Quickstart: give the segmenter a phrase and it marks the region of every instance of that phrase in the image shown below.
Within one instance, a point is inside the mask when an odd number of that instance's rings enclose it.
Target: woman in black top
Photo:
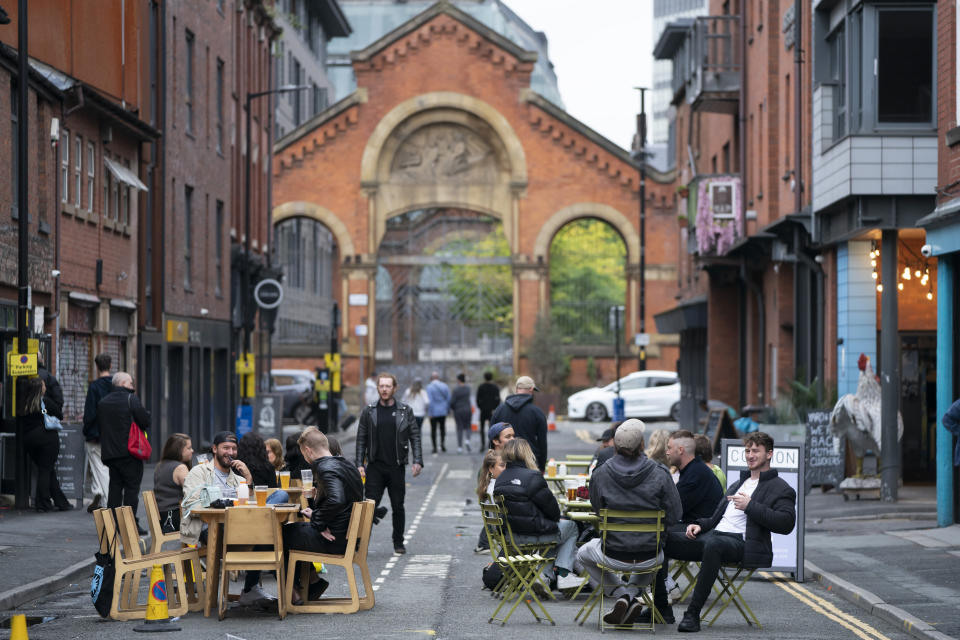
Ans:
[[[18,394],[21,399],[20,414],[23,420],[25,450],[38,468],[37,483],[37,491],[35,505],[37,511],[44,512],[56,509],[62,511],[71,510],[72,506],[67,500],[60,487],[56,473],[56,463],[59,455],[60,445],[59,437],[56,431],[45,429],[42,405],[43,397],[46,392],[46,386],[42,378],[37,377],[22,380]]]
[[[164,533],[170,533],[179,530],[181,513],[180,508],[183,497],[183,485],[190,469],[194,452],[191,439],[187,434],[174,433],[167,439],[162,450],[161,459],[154,470],[154,493],[158,508],[161,527]]]
[[[237,458],[246,464],[251,474],[254,486],[261,485],[270,488],[279,487],[275,468],[267,456],[265,442],[261,436],[251,431],[245,434],[238,443]],[[287,502],[288,497],[287,491],[278,490],[268,496],[267,503],[271,504]],[[252,496],[254,487],[250,487]]]

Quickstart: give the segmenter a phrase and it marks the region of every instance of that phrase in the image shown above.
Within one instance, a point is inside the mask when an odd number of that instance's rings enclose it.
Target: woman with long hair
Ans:
[[[265,439],[266,452],[268,459],[276,471],[280,471],[284,469],[285,463],[282,444],[279,439],[273,438]]]
[[[429,403],[429,398],[423,386],[421,378],[416,378],[413,383],[404,393],[402,397],[401,402],[410,406],[413,411],[414,416],[418,429],[422,431],[422,424],[427,414],[427,410]]]
[[[560,507],[538,468],[532,448],[527,441],[520,437],[505,443],[501,455],[506,467],[497,479],[494,488],[494,496],[503,496],[507,520],[517,544],[557,543],[556,549],[548,553],[555,556],[554,569],[556,573],[558,588],[563,589],[579,586],[581,581],[573,574],[576,550],[577,526],[573,521],[561,518]]]
[[[480,503],[488,502],[493,499],[495,481],[506,467],[499,449],[489,449],[485,455],[478,476],[476,494]],[[489,541],[484,527],[480,532],[477,548],[473,549],[475,553],[482,553],[489,550]]]
[[[175,433],[169,436],[162,449],[161,458],[154,471],[154,491],[159,512],[161,528],[165,534],[179,530],[180,522],[180,506],[183,499],[183,485],[191,467],[194,450],[191,439],[187,434]]]
[[[61,490],[56,473],[56,463],[59,455],[60,443],[57,431],[45,429],[43,397],[46,392],[46,386],[42,378],[36,377],[23,380],[18,391],[20,402],[19,414],[23,421],[24,448],[38,468],[35,508],[39,513],[54,510],[66,511],[73,508]]]
[[[237,458],[246,464],[251,473],[254,485],[265,485],[269,487],[277,487],[278,483],[274,466],[270,461],[266,452],[266,445],[262,437],[251,430],[238,441]]]
[[[669,469],[670,465],[667,459],[666,450],[670,435],[669,431],[665,429],[657,429],[650,434],[648,445],[645,450],[646,456],[654,461],[662,464]]]

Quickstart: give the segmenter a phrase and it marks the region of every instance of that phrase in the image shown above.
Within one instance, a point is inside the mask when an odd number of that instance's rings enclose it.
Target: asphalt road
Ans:
[[[497,602],[481,589],[480,572],[490,556],[473,554],[480,526],[473,489],[480,455],[428,455],[423,475],[409,481],[407,497],[408,554],[394,557],[389,533],[390,517],[375,528],[368,560],[376,582],[376,606],[370,611],[348,616],[289,615],[282,623],[275,614],[234,606],[222,622],[194,612],[180,621],[183,631],[165,636],[204,639],[322,637],[329,639],[366,637],[409,639],[419,637],[458,638],[487,638],[502,631],[486,623]],[[728,639],[756,636],[765,638],[895,640],[910,637],[880,619],[872,617],[814,583],[796,584],[791,579],[768,575],[748,583],[743,592],[764,626],[760,631],[749,628],[737,612],[728,609],[711,629],[704,628],[703,636]],[[50,621],[29,627],[30,639],[131,638],[134,623],[100,620],[90,604],[87,584],[77,584],[20,608],[27,615],[53,617]],[[558,626],[537,625],[524,607],[518,608],[505,631],[530,639],[596,637],[596,614],[581,628],[572,621],[583,600],[575,602],[559,601],[545,604]],[[551,456],[591,452],[600,427],[584,423],[572,423],[551,434]],[[345,582],[334,567],[326,577],[331,580],[330,594],[345,590]],[[658,636],[677,637],[675,626],[657,628]],[[274,591],[274,583],[264,580],[267,591]],[[7,630],[0,630],[0,638],[6,638]]]

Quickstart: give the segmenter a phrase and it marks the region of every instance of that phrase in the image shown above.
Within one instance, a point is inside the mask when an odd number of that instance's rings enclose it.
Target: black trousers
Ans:
[[[309,522],[298,522],[285,525],[282,529],[284,556],[284,566],[289,566],[289,550],[295,550],[334,555],[343,554],[346,549],[346,539],[345,534],[334,534],[338,537],[333,541],[329,541],[321,535],[320,531]],[[295,581],[299,583],[299,577],[295,575]]]
[[[59,437],[55,431],[50,431],[41,427],[31,429],[24,434],[24,445],[25,451],[38,468],[36,495],[35,503],[38,508],[42,506],[49,506],[51,499],[57,507],[70,506],[60,487],[56,472],[56,463],[58,459],[60,448]]]
[[[744,552],[744,541],[741,537],[712,530],[697,536],[694,540],[688,539],[683,532],[670,531],[667,535],[665,555],[670,558],[702,562],[700,569],[687,611],[698,615],[710,594],[722,564],[742,562]],[[657,577],[655,604],[659,609],[667,604],[665,585],[666,569],[662,568]]]
[[[487,429],[491,422],[492,411],[482,411],[481,409],[480,416],[479,428],[481,436],[481,445],[486,437]]]
[[[431,429],[431,437],[433,453],[437,453],[437,435],[439,430],[440,440],[440,446],[445,452],[445,424],[446,416],[432,417],[430,417]]]
[[[393,533],[392,538],[395,547],[403,544],[405,524],[405,511],[404,507],[405,491],[405,466],[389,465],[379,461],[372,461],[365,468],[366,479],[365,486],[365,497],[374,501],[377,507],[386,488],[389,495],[392,513]]]
[[[128,505],[132,507],[135,517],[137,513],[139,493],[145,463],[130,456],[104,460],[105,465],[109,469],[110,479],[107,506],[113,508],[123,505]]]

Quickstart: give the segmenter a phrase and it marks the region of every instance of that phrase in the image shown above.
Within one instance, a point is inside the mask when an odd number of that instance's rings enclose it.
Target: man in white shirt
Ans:
[[[744,438],[745,454],[748,470],[741,472],[740,480],[732,485],[709,518],[701,518],[686,527],[684,534],[671,534],[667,536],[666,555],[671,558],[701,562],[701,567],[689,605],[678,627],[679,632],[696,632],[700,630],[699,614],[711,591],[721,566],[728,563],[741,563],[747,567],[770,567],[773,559],[770,532],[787,535],[794,528],[796,517],[796,493],[770,466],[774,445],[773,438],[762,432],[753,432]]]

